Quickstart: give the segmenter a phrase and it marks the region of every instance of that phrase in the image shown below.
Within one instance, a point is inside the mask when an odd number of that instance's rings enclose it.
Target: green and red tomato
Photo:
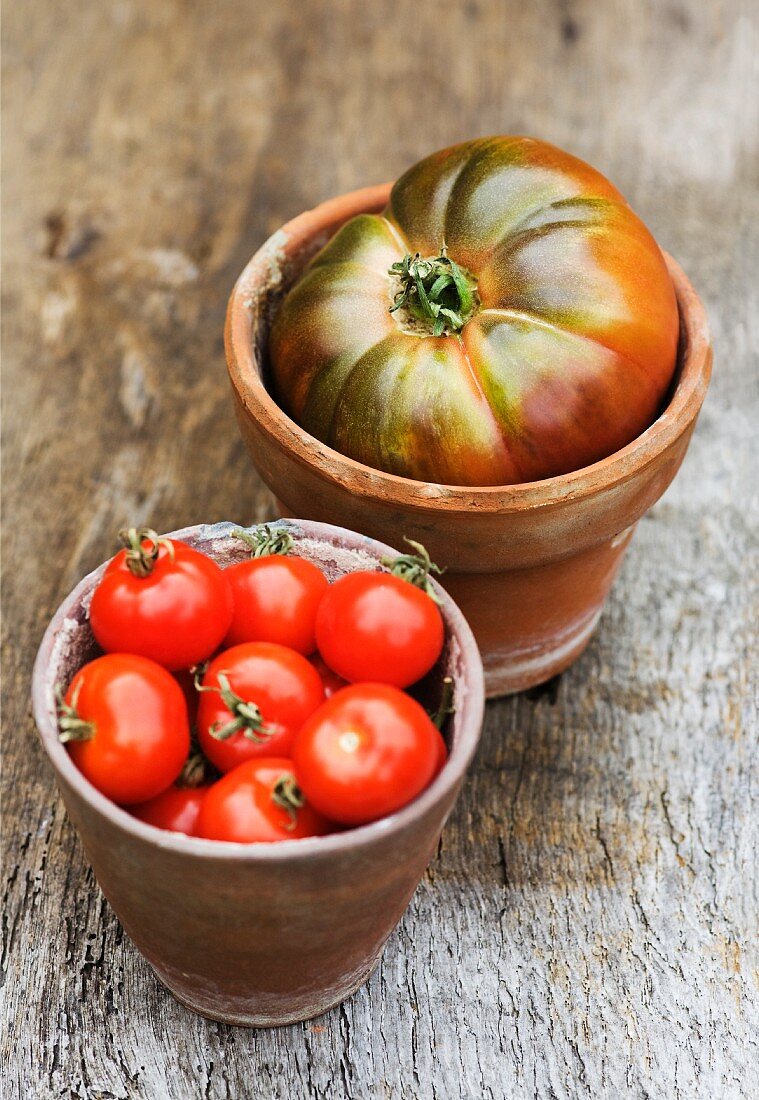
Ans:
[[[285,411],[317,439],[367,466],[421,481],[459,485],[497,485],[539,480],[587,466],[633,441],[657,416],[673,376],[679,331],[678,308],[664,258],[653,237],[616,188],[594,168],[546,143],[525,137],[495,137],[462,143],[429,156],[397,179],[384,212],[353,217],[318,254],[285,298],[272,327],[269,346],[275,392]]]

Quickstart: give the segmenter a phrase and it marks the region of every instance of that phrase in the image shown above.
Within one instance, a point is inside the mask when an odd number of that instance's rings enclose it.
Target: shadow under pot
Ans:
[[[264,243],[240,275],[229,302],[225,335],[227,361],[240,428],[254,465],[279,502],[280,514],[338,523],[399,547],[404,536],[425,544],[433,560],[446,569],[442,583],[461,608],[471,626],[482,653],[488,697],[512,693],[543,683],[568,667],[587,647],[637,522],[664,493],[683,461],[709,383],[712,353],[703,305],[677,262],[665,255],[677,297],[681,331],[674,381],[666,406],[651,426],[628,445],[593,465],[541,481],[503,486],[470,487],[435,484],[392,475],[354,461],[316,440],[284,413],[267,388],[267,343],[272,318],[283,296],[312,257],[344,223],[359,213],[377,213],[386,206],[390,184],[345,194],[293,219]]]

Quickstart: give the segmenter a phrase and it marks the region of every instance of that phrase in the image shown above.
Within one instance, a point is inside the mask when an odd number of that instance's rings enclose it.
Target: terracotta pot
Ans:
[[[454,677],[456,713],[448,720],[449,759],[434,783],[402,811],[376,823],[325,837],[251,845],[209,841],[153,829],[100,795],[82,776],[57,738],[53,686],[68,683],[76,670],[97,652],[86,616],[91,594],[103,571],[103,565],[80,583],[59,608],[42,641],[33,675],[34,710],[43,745],[53,765],[64,801],[103,891],[132,940],[164,984],[183,1004],[206,1017],[249,1026],[281,1025],[315,1016],[346,998],[369,977],[432,856],[479,739],[484,705],[482,665],[472,633],[451,599],[440,590],[447,642],[442,658],[427,680],[433,698],[444,674]],[[357,568],[373,568],[389,548],[349,531],[306,522],[287,525],[296,541],[295,552],[316,562],[331,579]],[[231,523],[188,528],[171,534],[226,564],[245,557],[245,547],[230,537]]]
[[[404,535],[425,543],[433,559],[447,569],[443,582],[469,620],[482,652],[489,697],[515,692],[547,680],[569,666],[587,646],[638,519],[663,495],[683,460],[709,382],[712,354],[704,307],[678,264],[667,257],[680,308],[681,336],[676,377],[667,406],[656,421],[630,445],[589,467],[544,481],[499,487],[461,487],[411,481],[364,466],[322,444],[289,419],[266,390],[266,340],[273,309],[309,259],[345,221],[360,212],[377,212],[386,205],[390,184],[343,195],[293,219],[261,246],[242,273],[230,297],[225,334],[227,359],[240,427],[255,466],[280,503],[281,514],[335,522],[399,546]]]

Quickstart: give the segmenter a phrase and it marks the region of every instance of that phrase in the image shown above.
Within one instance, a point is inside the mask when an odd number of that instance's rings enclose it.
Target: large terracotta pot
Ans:
[[[267,338],[273,310],[309,259],[346,220],[361,212],[378,212],[386,205],[390,184],[342,195],[290,221],[261,247],[243,271],[230,297],[225,335],[228,367],[241,431],[259,473],[278,499],[283,514],[333,522],[400,546],[404,535],[424,543],[434,559],[447,570],[443,582],[469,620],[482,652],[488,696],[497,696],[540,684],[569,666],[587,646],[638,519],[663,495],[683,460],[709,382],[712,354],[704,307],[678,264],[667,256],[681,315],[681,336],[676,377],[668,403],[656,421],[630,445],[589,467],[544,481],[507,486],[467,487],[441,485],[402,478],[357,463],[316,440],[286,416],[267,390]]]
[[[484,703],[482,665],[472,633],[450,598],[438,588],[447,635],[443,655],[426,682],[432,704],[444,675],[453,677],[455,712],[446,725],[449,759],[430,787],[400,812],[372,824],[323,837],[259,844],[216,842],[158,830],[136,819],[95,790],[78,770],[57,735],[54,690],[57,682],[67,686],[76,670],[98,652],[86,617],[91,595],[106,566],[87,576],[61,605],[42,640],[33,675],[34,712],[43,745],[54,768],[65,804],[103,891],[132,940],[165,986],[183,1003],[206,1017],[249,1026],[282,1025],[317,1015],[350,995],[371,973],[432,856],[479,739]],[[395,551],[355,533],[305,521],[287,525],[295,540],[294,552],[317,563],[331,579],[357,568],[376,568],[379,558]],[[186,528],[171,535],[205,551],[223,565],[247,556],[239,539],[230,538],[231,523]]]

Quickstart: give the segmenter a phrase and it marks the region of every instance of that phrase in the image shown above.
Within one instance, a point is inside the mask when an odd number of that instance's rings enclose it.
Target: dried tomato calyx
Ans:
[[[434,573],[440,575],[445,571],[431,560],[428,552],[422,544],[408,538],[404,537],[404,541],[417,552],[399,555],[395,558],[384,557],[381,562],[394,575],[421,589],[435,601],[439,603],[439,599],[431,583],[430,574]]]
[[[204,785],[209,780],[209,765],[202,753],[192,749],[175,784],[179,788],[193,789]]]
[[[60,741],[64,744],[75,741],[80,742],[90,740],[95,736],[96,730],[95,724],[80,717],[77,710],[78,699],[82,684],[80,680],[74,691],[70,703],[66,702],[63,691],[60,685],[55,687],[56,701],[56,708]]]
[[[277,731],[265,725],[261,712],[256,703],[244,699],[233,690],[229,681],[227,672],[221,670],[217,677],[219,686],[196,684],[197,689],[202,692],[217,691],[232,715],[231,721],[225,723],[217,722],[212,725],[209,730],[210,735],[217,740],[225,740],[241,730],[247,739],[257,743],[264,743]]]
[[[268,524],[253,530],[234,529],[232,533],[233,537],[237,538],[246,543],[251,549],[251,557],[256,558],[274,555],[287,555],[291,550],[294,544],[294,540],[288,531],[281,527],[272,529]]]
[[[129,527],[119,530],[119,537],[126,550],[125,558],[127,567],[135,577],[144,578],[151,574],[159,555],[160,547],[164,546],[172,560],[174,556],[174,547],[170,540],[159,536],[154,530],[146,527]]]
[[[445,243],[438,257],[425,258],[407,253],[402,260],[393,264],[388,273],[398,283],[390,313],[401,310],[409,317],[421,323],[422,329],[437,337],[458,333],[479,309],[479,299],[476,281],[471,274],[447,256]]]
[[[297,811],[305,805],[305,800],[297,784],[294,775],[285,772],[278,780],[272,791],[271,797],[273,802],[288,814],[290,821],[285,827],[290,831],[295,829],[297,822]]]

